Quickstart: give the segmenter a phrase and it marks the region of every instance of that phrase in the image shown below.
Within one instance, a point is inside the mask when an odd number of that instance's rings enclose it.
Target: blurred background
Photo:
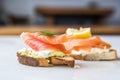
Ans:
[[[92,26],[99,27],[103,28],[102,30],[104,30],[103,26],[108,28],[106,30],[110,27],[112,27],[112,30],[117,27],[116,31],[111,31],[114,32],[120,33],[120,0],[0,0],[0,27],[9,27],[9,26],[13,28],[14,27],[17,25],[22,28],[23,27],[36,27],[34,26],[47,28],[50,26],[54,27],[57,26],[64,28],[65,25],[66,27],[78,25],[79,26],[84,25],[88,27],[92,25]],[[3,31],[2,28],[1,30]],[[61,30],[63,30],[62,28]],[[108,33],[110,33],[109,31]]]

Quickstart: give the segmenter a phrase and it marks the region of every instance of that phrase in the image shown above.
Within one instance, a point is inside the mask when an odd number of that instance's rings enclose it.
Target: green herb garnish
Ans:
[[[46,31],[40,31],[42,35],[50,36],[54,36],[56,34]]]

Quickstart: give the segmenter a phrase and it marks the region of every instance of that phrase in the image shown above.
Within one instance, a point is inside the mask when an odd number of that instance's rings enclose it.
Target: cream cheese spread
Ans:
[[[22,49],[18,52],[22,54],[20,55],[25,55],[36,58],[40,58],[40,57],[44,58],[48,58],[48,54],[53,51],[51,50],[47,50],[35,51],[29,48],[24,48]]]
[[[55,57],[53,56],[58,57],[64,57],[66,55],[64,53],[60,51],[46,50],[36,51],[29,48],[24,48],[22,49],[17,53],[21,53],[19,54],[24,55],[36,58],[42,58]]]
[[[76,51],[77,50],[72,50],[71,54],[82,54],[84,56],[87,54],[91,54],[89,53],[94,54],[98,53],[96,54],[109,53],[110,51],[110,49],[105,49],[107,48],[103,49],[97,48],[93,48],[89,51],[82,50]]]

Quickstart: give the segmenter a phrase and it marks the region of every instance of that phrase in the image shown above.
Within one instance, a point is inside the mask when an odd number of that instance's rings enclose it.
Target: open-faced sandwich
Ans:
[[[17,52],[18,60],[21,63],[26,65],[35,66],[45,66],[62,65],[67,65],[71,67],[74,67],[75,62],[75,58],[77,60],[90,60],[88,61],[95,60],[93,61],[100,60],[115,60],[117,59],[117,55],[116,50],[112,49],[111,50],[111,45],[101,40],[99,36],[92,36],[91,33],[90,28],[79,28],[81,29],[68,28],[65,34],[56,35],[48,32],[43,31],[37,32],[23,32],[20,36],[23,41],[30,47],[28,48],[24,48]]]
[[[112,60],[116,60],[117,58],[117,53],[115,49],[111,49],[111,45],[109,43],[105,42],[98,36],[92,36],[91,33],[91,29],[89,28],[79,28],[81,29],[68,28],[66,31],[66,33],[69,37],[70,35],[72,36],[72,40],[68,42],[67,41],[67,46],[70,42],[71,45],[73,42],[73,46],[71,46],[71,50],[72,49],[70,54],[68,54],[74,58],[74,59],[79,60],[95,61],[105,60],[103,61]]]

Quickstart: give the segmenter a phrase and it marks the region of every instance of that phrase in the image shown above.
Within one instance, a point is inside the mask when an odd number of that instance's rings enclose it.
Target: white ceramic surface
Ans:
[[[26,46],[18,36],[0,36],[0,80],[120,80],[120,60],[114,61],[76,61],[76,68],[71,68],[63,66],[49,67],[32,67],[19,64],[17,60],[16,53],[18,50]],[[120,56],[120,36],[101,36],[101,38],[105,41],[109,42],[115,50],[116,48],[118,52],[118,56]]]

